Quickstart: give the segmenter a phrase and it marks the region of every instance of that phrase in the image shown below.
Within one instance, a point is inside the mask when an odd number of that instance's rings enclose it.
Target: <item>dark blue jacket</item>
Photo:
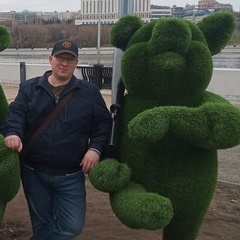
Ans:
[[[79,165],[84,155],[90,147],[102,152],[107,143],[112,123],[112,119],[100,92],[95,85],[85,81],[78,80],[74,75],[63,91],[60,100],[66,93],[76,87],[76,90],[71,98],[58,115],[43,132],[32,144],[24,156],[20,154],[21,161],[27,165],[37,170],[54,174],[63,174],[70,173],[80,170]],[[4,137],[11,135],[18,135],[22,140],[24,146],[33,133],[54,109],[56,105],[55,98],[47,79],[47,72],[41,77],[34,78],[20,84],[19,92],[15,100],[9,106],[5,120],[1,127],[1,132]]]

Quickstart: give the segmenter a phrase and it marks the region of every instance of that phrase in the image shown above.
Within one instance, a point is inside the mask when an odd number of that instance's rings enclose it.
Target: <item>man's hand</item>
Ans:
[[[21,139],[16,135],[10,135],[5,138],[5,143],[6,147],[14,151],[18,151],[19,152],[21,151],[23,147]]]
[[[80,165],[81,167],[82,165],[82,171],[86,174],[88,173],[91,168],[99,162],[100,158],[100,154],[97,152],[91,149],[89,149],[85,155]]]

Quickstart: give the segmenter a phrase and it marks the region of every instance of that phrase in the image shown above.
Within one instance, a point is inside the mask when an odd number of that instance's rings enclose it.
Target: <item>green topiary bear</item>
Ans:
[[[110,193],[110,201],[113,211],[122,223],[131,228],[155,230],[163,228],[163,240],[192,240],[196,238],[214,193],[217,180],[218,170],[217,149],[223,149],[232,147],[240,143],[240,111],[223,98],[206,90],[211,79],[213,70],[212,55],[219,53],[229,40],[235,28],[235,16],[231,13],[216,13],[205,17],[198,25],[182,19],[174,18],[160,19],[144,25],[140,19],[135,16],[124,16],[113,26],[110,37],[111,43],[125,52],[122,59],[121,69],[123,82],[127,93],[124,97],[123,108],[121,114],[121,127],[119,156],[118,161],[111,159],[104,160],[92,168],[89,175],[91,183],[99,190]]]
[[[20,170],[18,156],[17,152],[14,152],[5,147],[4,141],[4,137],[0,133],[0,223],[2,221],[6,206],[9,201],[13,199],[13,198],[17,193],[19,189],[20,185]],[[10,34],[8,30],[5,26],[0,25],[0,52],[7,48],[10,44],[11,38]],[[8,103],[0,83],[0,127],[6,114],[6,112],[8,107]]]

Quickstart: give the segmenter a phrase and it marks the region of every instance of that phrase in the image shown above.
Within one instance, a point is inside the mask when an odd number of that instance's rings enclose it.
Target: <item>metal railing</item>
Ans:
[[[99,65],[97,64],[93,66],[79,66],[76,68],[80,69],[83,80],[93,83],[98,86],[99,89],[111,89],[112,85],[112,67],[104,67],[103,65]]]
[[[86,81],[90,82],[94,84],[100,89],[111,89],[112,85],[112,67],[104,67],[104,66],[100,64],[96,64],[92,66],[80,66],[82,65],[77,66],[77,69],[79,69],[81,73],[82,79]],[[26,81],[26,66],[25,62],[20,62],[20,82]]]

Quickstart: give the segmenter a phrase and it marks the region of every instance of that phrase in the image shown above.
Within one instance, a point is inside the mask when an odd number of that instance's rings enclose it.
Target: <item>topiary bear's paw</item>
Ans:
[[[127,187],[117,193],[112,193],[110,196],[111,205],[114,212],[121,222],[127,226],[134,229],[141,229],[156,230],[161,229],[167,226],[170,222],[173,216],[173,208],[171,203],[169,199],[159,195],[155,193],[148,193],[140,184],[130,183]]]
[[[240,142],[240,113],[239,109],[224,100],[217,101],[217,99],[213,102],[207,102],[203,104],[197,108],[188,108],[186,107],[176,108],[174,113],[175,117],[172,118],[171,127],[174,133],[179,137],[186,140],[199,147],[206,149],[222,149],[237,146]],[[209,97],[213,95],[208,94]]]
[[[206,124],[208,132],[212,133],[208,137],[208,141],[206,141],[206,147],[211,147],[217,149],[223,149],[233,147],[240,143],[240,112],[238,108],[232,105],[223,103],[206,103],[199,108],[199,112],[205,114],[208,124]]]
[[[129,131],[129,136],[134,139],[146,140],[148,141],[155,142],[160,140],[165,136],[169,129],[170,122],[169,118],[170,116],[169,112],[166,108],[162,107],[163,108],[152,108],[154,109],[147,110],[133,118],[128,125]]]
[[[129,167],[125,164],[120,163],[117,161],[113,159],[107,159],[102,161],[97,164],[90,170],[89,174],[89,178],[93,186],[97,189],[101,191],[111,193],[116,192],[120,190],[129,183],[131,175],[131,171]]]

